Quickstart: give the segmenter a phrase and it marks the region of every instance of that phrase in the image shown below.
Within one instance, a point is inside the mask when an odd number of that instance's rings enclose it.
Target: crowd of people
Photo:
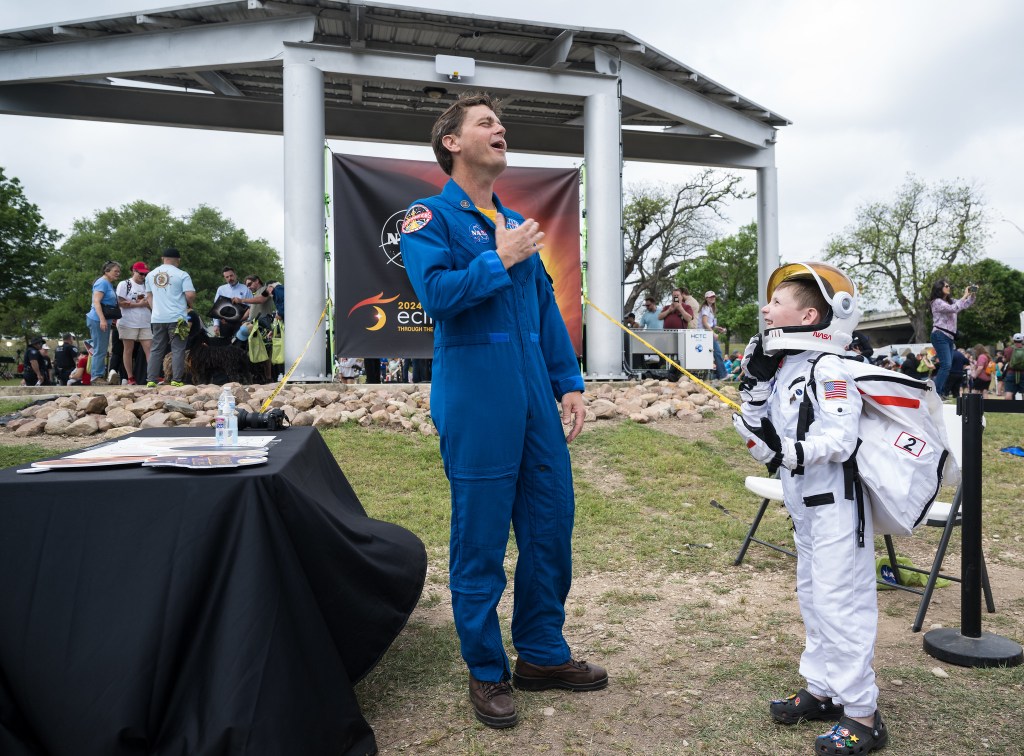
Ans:
[[[132,264],[130,276],[120,282],[122,267],[117,261],[106,261],[92,287],[91,304],[84,321],[90,335],[78,348],[74,334],[66,332],[52,362],[43,336],[31,336],[19,368],[24,385],[134,385],[144,381],[149,388],[167,382],[178,387],[186,382],[186,353],[199,331],[226,347],[245,352],[247,340],[257,333],[269,346],[275,321],[283,325],[285,314],[285,286],[279,282],[264,283],[258,275],[250,274],[241,285],[232,266],[223,267],[224,284],[215,293],[215,304],[226,300],[232,308],[218,311],[208,327],[194,307],[196,292],[190,274],[181,268],[181,253],[175,248],[164,249],[160,265],[151,270],[143,260]],[[266,380],[270,378],[270,358],[256,366]],[[170,375],[165,375],[164,356],[171,353]]]
[[[710,290],[704,293],[703,303],[697,301],[690,293],[685,285],[672,290],[670,302],[662,307],[654,296],[647,296],[644,301],[644,308],[638,320],[634,312],[626,313],[622,322],[629,328],[639,330],[690,329],[701,329],[711,331],[713,340],[714,374],[716,379],[720,380],[728,378],[731,365],[724,358],[719,336],[728,330],[717,322],[717,293]]]
[[[384,358],[368,357],[364,358],[344,357],[339,355],[335,359],[335,372],[337,381],[348,384],[360,382],[371,383],[427,383],[431,382],[432,360],[428,358]]]
[[[1015,332],[1003,349],[977,344],[973,347],[954,347],[949,354],[949,369],[942,372],[942,362],[933,346],[916,351],[907,348],[874,358],[871,362],[919,380],[932,379],[938,389],[939,375],[946,375],[942,393],[944,398],[957,397],[963,392],[983,394],[992,397],[1012,398],[1016,394],[1021,393],[1021,368],[1010,367],[1014,354],[1019,350],[1024,350],[1024,335]],[[1018,363],[1022,361],[1022,357],[1018,357]]]

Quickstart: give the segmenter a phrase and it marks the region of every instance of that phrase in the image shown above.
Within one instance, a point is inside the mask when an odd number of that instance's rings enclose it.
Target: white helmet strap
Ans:
[[[830,306],[835,317],[842,319],[846,319],[853,315],[856,309],[854,296],[848,292],[844,291],[839,291],[835,292],[830,296],[827,288],[825,284],[813,267],[804,263],[798,263],[811,274],[818,286],[823,296]]]

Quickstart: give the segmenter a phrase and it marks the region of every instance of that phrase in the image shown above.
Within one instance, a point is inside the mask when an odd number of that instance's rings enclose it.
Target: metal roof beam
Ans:
[[[617,82],[614,77],[594,73],[565,70],[548,70],[476,61],[474,76],[463,81],[453,82],[446,76],[437,73],[434,58],[426,56],[361,50],[357,51],[305,44],[286,44],[286,60],[290,55],[305,63],[314,65],[326,72],[359,77],[365,80],[379,79],[409,83],[417,89],[424,85],[441,85],[448,88],[452,86],[496,92],[528,92],[548,95],[552,94],[580,98],[609,89],[616,90]]]
[[[775,129],[718,102],[674,84],[649,71],[625,61],[617,61],[605,51],[595,47],[595,63],[599,69],[615,61],[622,80],[622,93],[623,99],[673,119],[754,147],[763,147],[774,142]]]
[[[143,14],[139,14],[135,16],[135,23],[140,26],[166,29],[187,28],[196,24],[191,21],[174,17]]]
[[[202,84],[219,94],[232,97],[240,97],[244,94],[233,84],[229,80],[219,73],[214,71],[200,71],[191,73],[192,77]]]
[[[69,26],[62,26],[58,25],[52,27],[52,35],[60,37],[69,37],[77,39],[88,39],[106,35],[103,31],[82,28]]]
[[[525,65],[548,68],[559,67],[567,65],[568,56],[573,44],[574,35],[571,30],[566,29],[541,49],[527,61]]]
[[[14,86],[0,86],[0,114],[48,117],[272,134],[282,133],[282,109],[278,101],[250,98],[220,98],[202,94],[125,87],[67,84],[27,84]],[[734,169],[757,168],[771,165],[772,151],[748,147],[722,139],[626,130],[622,135],[625,160],[729,167]],[[326,134],[329,138],[392,143],[428,145],[436,113],[385,112],[359,107],[330,107],[326,107]],[[513,150],[538,154],[583,156],[583,128],[567,126],[506,121]]]
[[[252,22],[228,26],[202,26],[149,34],[121,35],[65,44],[0,50],[0,84],[69,80],[98,76],[124,77],[147,72],[280,64],[283,53],[282,41],[309,42],[315,33],[316,21],[312,15]]]

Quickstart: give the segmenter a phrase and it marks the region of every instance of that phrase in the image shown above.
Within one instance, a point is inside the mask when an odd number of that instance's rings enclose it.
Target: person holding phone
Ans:
[[[973,305],[978,287],[974,285],[966,287],[963,296],[958,300],[952,299],[950,282],[945,279],[939,279],[933,285],[929,298],[933,321],[933,330],[931,334],[931,341],[939,361],[938,371],[934,380],[936,390],[943,399],[948,397],[947,383],[952,362],[952,353],[955,348],[955,340],[957,333],[957,314]]]

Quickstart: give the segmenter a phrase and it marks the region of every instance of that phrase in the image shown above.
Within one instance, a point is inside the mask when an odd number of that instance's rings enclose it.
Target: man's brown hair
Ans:
[[[815,308],[818,314],[818,322],[822,321],[831,311],[829,306],[816,282],[808,279],[792,279],[781,282],[776,288],[776,292],[784,288],[791,288],[794,300],[798,307],[803,309]]]
[[[431,136],[431,143],[438,164],[447,175],[451,175],[453,164],[453,157],[449,150],[442,144],[443,137],[449,134],[460,135],[466,111],[470,108],[480,105],[484,105],[500,116],[500,101],[493,98],[488,94],[476,92],[463,94],[439,116],[432,129]]]

